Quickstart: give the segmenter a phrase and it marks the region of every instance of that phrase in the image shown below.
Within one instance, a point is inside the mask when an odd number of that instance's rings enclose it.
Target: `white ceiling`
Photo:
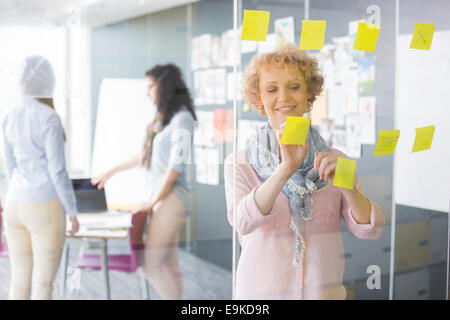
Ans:
[[[35,23],[40,24],[61,23],[65,23],[73,12],[81,12],[81,17],[86,17],[86,22],[88,26],[93,28],[116,22],[183,5],[190,3],[198,2],[200,0],[0,0],[0,24],[25,24],[29,25]]]
[[[190,3],[198,2],[200,0],[90,0],[91,4],[88,4],[87,9],[87,22],[89,26],[94,27],[100,26],[114,22],[122,21],[127,19],[144,15],[154,12],[160,11]]]

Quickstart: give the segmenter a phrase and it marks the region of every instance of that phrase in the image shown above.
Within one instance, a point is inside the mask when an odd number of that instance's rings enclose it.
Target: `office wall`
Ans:
[[[187,83],[192,83],[191,74],[187,66],[187,55],[188,49],[187,38],[188,32],[194,35],[214,31],[219,33],[232,27],[232,4],[229,0],[201,2],[192,6],[192,30],[188,30],[187,21],[187,6],[182,6],[99,28],[93,30],[91,35],[92,93],[92,101],[93,133],[95,129],[95,120],[97,111],[99,87],[102,79],[106,77],[117,78],[142,78],[147,69],[159,63],[175,63],[182,69]],[[195,167],[191,166],[191,173],[193,185],[192,195],[194,206],[192,216],[192,249],[193,253],[220,266],[231,269],[232,256],[231,229],[226,217],[225,191],[223,185],[223,176],[218,186],[204,185],[195,183]],[[197,110],[212,110],[211,108],[197,107]],[[223,165],[219,165],[219,172],[222,177]],[[217,148],[226,147],[218,144]]]
[[[192,31],[186,25],[187,6],[172,9],[93,30],[92,35],[92,56],[93,128],[95,124],[98,85],[103,77],[142,77],[145,70],[156,63],[175,62],[183,68],[189,84],[192,80],[186,56],[188,51],[187,32],[194,36],[210,33],[219,35],[233,26],[232,0],[206,0],[192,5]],[[366,8],[373,3],[381,8],[381,29],[376,49],[376,131],[395,129],[395,1],[387,0],[368,1],[347,0],[341,1],[311,0],[309,18],[327,21],[326,42],[331,42],[333,38],[347,35],[349,21],[366,18]],[[363,263],[378,264],[383,267],[382,291],[367,291],[360,259],[347,259],[345,277],[354,288],[357,299],[388,298],[388,286],[391,219],[393,162],[393,156],[372,157],[375,145],[362,145],[362,157],[357,160],[357,170],[365,191],[383,210],[388,222],[382,240],[377,242],[362,241],[350,236],[344,236],[345,254],[355,255],[362,251],[371,258]],[[195,207],[193,233],[196,242],[192,251],[202,257],[227,268],[231,268],[231,229],[226,219],[223,179],[223,166],[219,166],[220,182],[217,186],[194,184],[193,192]],[[406,262],[408,266],[398,273],[418,272],[422,268],[428,268],[430,284],[428,295],[442,298],[442,289],[434,279],[441,279],[444,272],[447,230],[441,226],[448,224],[448,218],[436,212],[397,205],[397,223],[404,224],[423,222],[429,223],[429,227],[422,227],[414,245],[424,250],[425,260],[415,263]],[[436,30],[449,30],[450,22],[442,16],[449,10],[436,10],[439,6],[449,6],[446,1],[433,0],[435,10],[421,9],[421,1],[403,1],[401,3],[400,33],[410,33],[415,22],[436,22]],[[297,43],[300,36],[300,22],[303,18],[303,1],[262,1],[242,0],[242,9],[271,10],[271,20],[294,15],[296,29],[295,38]],[[401,251],[405,253],[401,258],[409,261],[415,254],[413,249],[405,247],[404,237],[408,236],[407,227],[400,227],[398,234],[402,247],[396,247],[397,256]],[[397,281],[396,297],[406,296],[409,289],[401,286],[409,278],[405,276]],[[256,113],[243,114],[240,109],[239,117],[245,119],[262,119]],[[242,66],[249,62],[249,58],[242,56]],[[213,110],[209,107],[198,106],[197,110]],[[232,104],[228,102],[220,108],[231,108]],[[418,296],[424,297],[423,290],[419,287]],[[216,145],[218,149],[227,145]],[[269,30],[274,30],[272,22]],[[429,245],[428,249],[424,249],[425,244]]]
[[[448,210],[441,212],[404,205],[396,203],[396,212],[397,225],[396,232],[396,258],[401,257],[407,260],[408,268],[404,270],[396,270],[394,299],[405,299],[409,298],[418,299],[428,298],[433,299],[445,299],[448,261],[447,256],[449,251],[448,234]],[[450,31],[450,21],[447,16],[450,9],[450,2],[443,0],[435,0],[425,3],[419,0],[400,0],[399,13],[399,31],[401,36],[413,33],[416,22],[429,23],[435,24],[435,31]],[[404,224],[411,225],[424,222],[428,224],[428,228],[422,228],[421,232],[415,235],[412,246],[401,245],[403,239],[410,237],[405,230]],[[426,90],[405,93],[416,95],[422,99],[431,93]],[[437,82],[433,84],[443,89],[448,87],[446,82]],[[417,277],[418,281],[413,281],[409,286],[403,285],[408,278],[413,279]],[[426,192],[433,192],[431,188],[425,188],[422,196],[427,197]],[[438,68],[434,70],[422,70],[436,73],[442,71]],[[426,255],[418,253],[425,250],[429,251]],[[445,118],[449,117],[448,113],[440,115]],[[422,66],[416,65],[411,67],[416,69]],[[446,74],[438,76],[445,78]],[[419,77],[418,82],[423,81]],[[427,112],[424,105],[424,113]],[[440,134],[438,130],[434,134]],[[431,180],[435,179],[430,175]]]
[[[92,108],[92,128],[94,133],[100,83],[103,78],[143,78],[146,70],[156,64],[174,62],[186,73],[186,7],[183,6],[149,15],[95,29],[91,32],[91,50]]]

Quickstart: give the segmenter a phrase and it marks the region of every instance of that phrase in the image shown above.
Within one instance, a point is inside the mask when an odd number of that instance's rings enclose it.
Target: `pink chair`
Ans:
[[[142,264],[143,255],[145,246],[143,239],[143,235],[146,223],[147,213],[138,213],[132,215],[132,226],[129,233],[131,254],[108,254],[108,269],[126,272],[136,272]],[[75,263],[70,266],[73,268],[101,270],[101,256],[96,254],[85,254],[77,259]],[[149,300],[149,285],[142,272],[141,274],[142,280],[144,282],[145,292],[145,298]]]
[[[3,257],[9,257],[7,246],[5,242],[2,242],[2,211],[1,201],[0,204],[0,258]]]

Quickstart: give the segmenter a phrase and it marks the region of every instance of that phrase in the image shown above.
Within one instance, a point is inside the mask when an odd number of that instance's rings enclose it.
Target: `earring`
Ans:
[[[306,111],[307,113],[311,112],[313,103],[312,102],[308,100],[307,102],[307,106]]]

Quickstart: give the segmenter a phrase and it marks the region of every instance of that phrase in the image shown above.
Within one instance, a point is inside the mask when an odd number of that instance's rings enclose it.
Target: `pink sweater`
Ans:
[[[358,224],[353,217],[347,202],[340,189],[331,185],[312,194],[313,204],[312,220],[302,221],[302,233],[305,243],[305,249],[299,258],[297,268],[292,265],[294,242],[294,234],[290,227],[291,215],[287,196],[281,191],[269,215],[263,216],[257,206],[254,199],[255,190],[264,182],[249,164],[244,150],[237,152],[236,197],[236,219],[235,229],[239,234],[239,241],[242,249],[238,264],[236,278],[236,299],[346,299],[346,290],[342,283],[344,270],[344,251],[341,234],[341,218],[343,218],[347,227],[357,238],[377,240],[384,229],[385,219],[379,207],[371,201],[370,224]],[[224,173],[229,222],[233,227],[233,175],[234,153],[226,158]],[[359,180],[356,176],[356,186],[360,189]]]

